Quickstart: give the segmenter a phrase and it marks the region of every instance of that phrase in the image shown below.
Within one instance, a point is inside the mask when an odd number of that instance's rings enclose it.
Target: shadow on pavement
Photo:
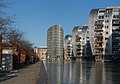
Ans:
[[[3,76],[0,76],[0,82],[5,81],[12,78],[17,77],[17,75],[13,73],[9,73],[11,74],[7,74]]]

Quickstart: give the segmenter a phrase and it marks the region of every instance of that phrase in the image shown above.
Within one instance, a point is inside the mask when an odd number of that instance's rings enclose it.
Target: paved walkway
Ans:
[[[25,68],[18,70],[18,72],[15,72],[7,75],[1,78],[0,79],[0,84],[49,84],[45,81],[47,81],[47,75],[45,70],[44,65],[42,61],[40,61],[34,64],[32,64]]]

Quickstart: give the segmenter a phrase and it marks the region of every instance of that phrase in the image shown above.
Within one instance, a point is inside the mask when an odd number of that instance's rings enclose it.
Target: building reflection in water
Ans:
[[[119,84],[120,82],[120,69],[119,64],[115,65],[117,64],[108,63],[98,62],[88,62],[82,61],[84,62],[79,62],[65,61],[64,63],[59,61],[46,61],[46,65],[45,65],[47,68],[48,77],[50,82],[50,84]]]

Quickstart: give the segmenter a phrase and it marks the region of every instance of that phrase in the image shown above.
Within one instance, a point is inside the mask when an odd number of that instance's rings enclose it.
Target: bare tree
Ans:
[[[28,63],[32,60],[34,60],[35,55],[34,54],[34,50],[33,45],[34,44],[30,43],[31,42],[25,39],[24,38],[24,33],[21,31],[17,29],[9,29],[11,30],[7,33],[6,38],[10,45],[12,45],[14,49],[14,54],[15,54],[19,57],[19,61],[20,63],[21,54],[23,50],[24,50],[24,51],[26,54],[26,62]]]
[[[9,31],[7,31],[6,36],[6,40],[8,41],[13,45],[20,45],[21,40],[23,39],[23,34],[25,34],[21,31],[17,29],[9,29]]]
[[[4,11],[3,13],[4,7],[5,9],[8,5],[7,2],[4,0],[0,0],[0,65],[1,67],[2,57],[2,38],[5,33],[6,32],[8,27],[11,23],[12,21],[8,15],[7,17],[3,15],[5,15]]]
[[[7,31],[11,28],[12,28],[11,25],[14,21],[13,22],[10,16],[8,16],[4,18],[3,17],[1,18],[0,16],[0,33],[3,35],[5,35]]]

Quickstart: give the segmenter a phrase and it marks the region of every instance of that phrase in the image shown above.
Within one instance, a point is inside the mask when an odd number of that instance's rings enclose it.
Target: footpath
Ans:
[[[32,64],[24,68],[20,69],[17,71],[15,71],[5,75],[6,76],[0,77],[0,84],[50,84],[46,81],[48,80],[47,75],[47,73],[45,69],[44,65],[42,61],[40,61],[34,64]]]

